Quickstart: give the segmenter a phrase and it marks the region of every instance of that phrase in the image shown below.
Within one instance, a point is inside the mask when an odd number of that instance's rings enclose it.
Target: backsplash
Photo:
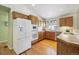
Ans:
[[[73,28],[71,27],[65,26],[61,26],[63,27],[60,27],[59,31],[62,32],[68,32],[66,31],[72,32]]]

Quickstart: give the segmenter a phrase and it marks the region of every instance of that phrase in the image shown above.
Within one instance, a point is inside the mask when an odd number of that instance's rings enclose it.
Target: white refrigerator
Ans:
[[[19,54],[30,48],[31,48],[32,34],[32,28],[31,21],[26,19],[16,18],[18,19],[13,20],[13,48],[17,55],[18,54]]]

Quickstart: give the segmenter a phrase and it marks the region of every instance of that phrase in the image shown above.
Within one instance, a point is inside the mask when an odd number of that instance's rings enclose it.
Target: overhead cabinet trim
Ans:
[[[24,19],[28,19],[28,15],[23,14],[15,11],[12,12],[13,19],[20,18]]]

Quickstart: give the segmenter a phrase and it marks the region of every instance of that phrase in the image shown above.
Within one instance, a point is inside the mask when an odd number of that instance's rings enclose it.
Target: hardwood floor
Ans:
[[[56,48],[57,50],[57,42],[45,39],[46,40],[43,40],[33,45],[32,44],[32,48],[22,54],[23,55],[56,55],[57,51]],[[10,48],[6,48],[3,44],[1,45],[0,46],[0,55],[15,55],[14,51],[10,50],[8,49]]]
[[[56,55],[57,51],[56,53],[57,46],[57,42],[49,40],[43,40],[33,45],[31,49],[25,52],[25,54],[30,55]]]
[[[6,44],[3,43],[3,45],[1,42],[0,47],[0,55],[15,55],[15,52],[9,49],[6,45]]]

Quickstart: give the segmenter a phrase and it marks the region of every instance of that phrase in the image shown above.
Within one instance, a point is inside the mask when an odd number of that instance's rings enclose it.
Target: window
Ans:
[[[47,28],[50,30],[54,30],[54,31],[58,29],[58,26],[56,20],[51,20],[53,21],[48,21],[47,24]]]

